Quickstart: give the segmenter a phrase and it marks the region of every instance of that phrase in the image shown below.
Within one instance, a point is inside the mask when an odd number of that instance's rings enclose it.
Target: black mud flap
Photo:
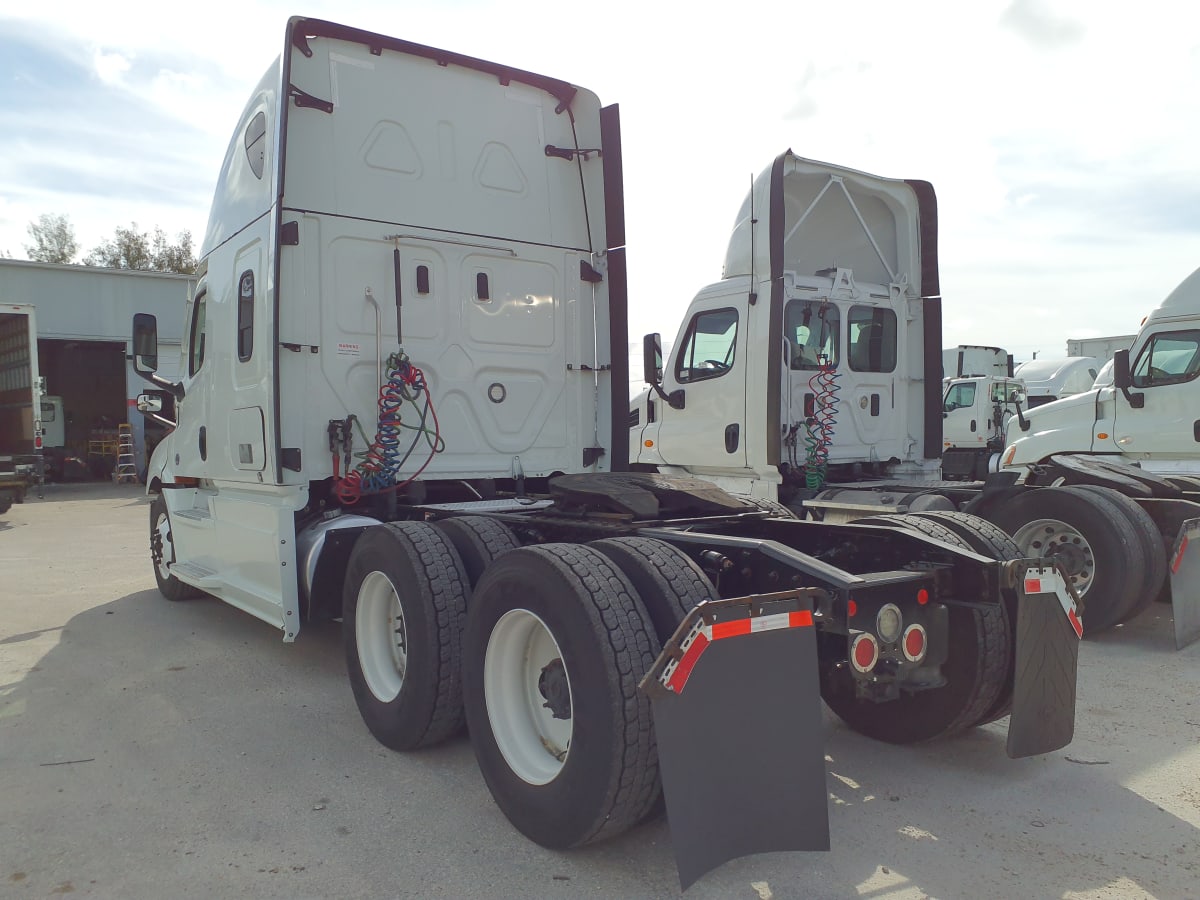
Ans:
[[[1069,744],[1073,737],[1079,643],[1083,630],[1077,597],[1063,573],[1056,567],[1042,567],[1018,560],[1007,564],[1008,583],[1018,596],[1015,650],[1016,654],[1012,709],[1007,740],[1007,755],[1013,759],[1051,752]]]
[[[830,849],[823,730],[813,610],[818,589],[804,589],[702,603],[688,615],[640,685],[652,702],[666,806],[681,888],[686,889],[705,873],[730,860],[759,852]]]
[[[1177,651],[1200,639],[1200,518],[1193,518],[1183,522],[1168,559],[1171,597]]]

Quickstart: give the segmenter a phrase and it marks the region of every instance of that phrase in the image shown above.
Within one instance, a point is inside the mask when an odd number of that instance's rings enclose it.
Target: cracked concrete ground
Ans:
[[[376,744],[360,721],[346,678],[338,624],[313,626],[293,645],[252,617],[209,598],[170,603],[157,594],[148,559],[148,502],[137,485],[53,486],[0,519],[0,897],[210,898],[561,897],[656,898],[679,895],[666,824],[661,817],[601,846],[560,854],[531,844],[510,826],[489,797],[465,736],[433,750],[401,756]],[[772,854],[734,861],[703,878],[686,895],[692,898],[1177,898],[1196,897],[1200,874],[1200,645],[1175,652],[1169,606],[1156,605],[1130,624],[1082,644],[1075,742],[1060,752],[1021,761],[1005,758],[1003,721],[942,744],[904,748],[881,745],[851,733],[829,714],[825,721],[833,851],[821,854]]]

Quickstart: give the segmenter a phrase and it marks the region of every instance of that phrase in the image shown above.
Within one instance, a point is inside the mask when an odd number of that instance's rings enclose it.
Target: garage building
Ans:
[[[158,318],[160,374],[177,381],[181,373],[183,325],[186,301],[191,297],[196,279],[187,275],[0,259],[0,303],[35,305],[38,331],[38,360],[47,399],[61,398],[62,422],[46,422],[48,456],[73,457],[81,462],[67,468],[67,474],[81,475],[80,466],[92,477],[106,477],[114,468],[117,425],[127,422],[131,426],[138,472],[145,471],[147,442],[155,443],[162,429],[144,418],[134,406],[137,395],[150,387],[132,367],[130,340],[132,316],[137,312],[151,312]],[[64,447],[53,446],[60,439]]]

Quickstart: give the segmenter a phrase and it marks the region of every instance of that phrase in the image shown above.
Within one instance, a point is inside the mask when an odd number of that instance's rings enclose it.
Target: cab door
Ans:
[[[683,408],[674,408],[665,402],[658,405],[662,424],[658,437],[658,449],[666,465],[684,464],[694,471],[745,468],[747,459],[745,443],[747,399],[746,392],[746,329],[744,303],[726,295],[699,300],[693,304],[691,317],[671,356],[663,378],[664,393],[683,397]]]
[[[1148,469],[1156,470],[1155,461],[1162,461],[1162,471],[1195,471],[1200,464],[1200,328],[1152,333],[1131,365],[1132,389],[1145,397],[1142,408],[1132,408],[1118,392],[1116,396],[1113,433],[1117,446],[1122,452],[1146,461]]]

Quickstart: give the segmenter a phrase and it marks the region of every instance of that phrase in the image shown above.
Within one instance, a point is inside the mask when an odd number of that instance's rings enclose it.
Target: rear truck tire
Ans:
[[[424,522],[395,522],[367,528],[356,541],[348,561],[343,591],[343,635],[349,679],[362,719],[379,742],[394,750],[405,751],[436,744],[460,731],[463,721],[461,666],[468,577],[453,545],[443,532]]]
[[[1022,559],[1021,547],[1006,532],[987,520],[972,514],[955,511],[930,510],[911,514],[930,519],[944,525],[964,540],[972,550],[990,558],[998,560]],[[991,707],[976,724],[980,725],[989,724],[1011,713],[1015,678],[1016,651],[1014,646],[1010,651],[1010,658],[1004,688]],[[1018,613],[1016,600],[1004,594],[1004,602],[1010,629],[1015,628]]]
[[[1200,478],[1189,476],[1183,476],[1173,475],[1171,476],[1164,476],[1165,479],[1176,487],[1185,492],[1200,492]]]
[[[1011,676],[1013,649],[1013,627],[1007,610],[999,605],[988,609],[948,606],[948,655],[941,669],[946,682],[942,687],[902,694],[898,699],[880,703],[856,697],[850,668],[826,669],[822,672],[822,697],[833,712],[852,729],[871,738],[893,744],[912,744],[950,737],[983,723],[991,711],[1004,704],[1006,692],[1011,696]],[[865,524],[896,524],[959,548],[971,549],[970,544],[944,524],[913,514],[871,516],[859,521]]]
[[[0,490],[0,515],[7,513],[13,504],[13,496],[11,492],[3,490]]]
[[[674,633],[685,616],[702,601],[721,599],[719,595],[701,568],[683,552],[660,540],[638,537],[623,537],[593,541],[587,546],[603,555],[627,577],[644,605],[660,645],[664,645]]]
[[[167,600],[175,602],[199,595],[202,591],[180,580],[170,573],[168,565],[176,561],[169,515],[164,499],[158,493],[151,502],[149,516],[151,559],[157,586],[160,592]]]
[[[1134,500],[1114,489],[1092,485],[1076,485],[1068,489],[1088,492],[1107,499],[1118,507],[1140,542],[1146,560],[1145,577],[1131,611],[1121,618],[1122,623],[1132,619],[1150,606],[1163,588],[1167,573],[1166,551],[1161,534],[1150,515]]]
[[[1128,526],[1120,508],[1106,497],[1079,490],[1079,486],[1033,488],[1012,496],[1004,503],[989,510],[988,519],[1011,534],[1026,557],[1050,559],[1061,563],[1083,601],[1082,618],[1086,635],[1098,633],[1113,626],[1133,610],[1145,579],[1146,561],[1141,542],[1134,529]]]
[[[476,587],[468,617],[464,648],[464,696],[468,728],[478,764],[497,805],[515,827],[532,840],[550,849],[565,849],[612,837],[638,823],[654,805],[661,792],[650,702],[636,687],[661,650],[649,617],[629,580],[600,552],[579,544],[547,544],[510,551],[491,564]]]
[[[775,518],[799,519],[795,512],[785,505],[775,500],[764,498],[739,495],[738,499],[742,500],[762,510],[772,513]]]
[[[442,531],[454,546],[461,558],[471,588],[476,584],[488,565],[502,554],[520,546],[512,531],[503,522],[483,516],[461,516],[438,521],[434,526]]]

